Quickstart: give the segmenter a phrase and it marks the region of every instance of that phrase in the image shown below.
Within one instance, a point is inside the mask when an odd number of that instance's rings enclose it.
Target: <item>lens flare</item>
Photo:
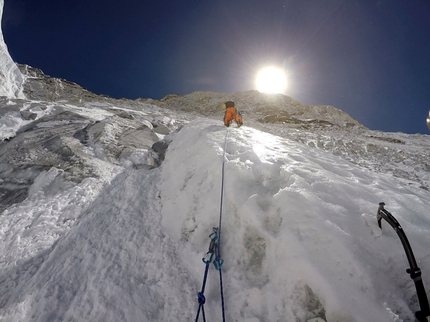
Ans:
[[[286,90],[287,84],[286,74],[282,69],[274,67],[266,67],[259,71],[256,77],[255,84],[258,91],[265,93],[282,93]]]
[[[430,112],[429,110],[429,114],[426,121],[427,125],[430,131]]]

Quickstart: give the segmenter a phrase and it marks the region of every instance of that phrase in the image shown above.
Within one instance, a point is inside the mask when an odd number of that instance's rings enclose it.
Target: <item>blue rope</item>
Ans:
[[[227,140],[229,132],[229,129],[227,128],[224,145],[223,159],[222,166],[222,171],[221,190],[220,204],[219,223],[218,232],[219,240],[221,240],[221,231],[222,217],[223,203],[224,187],[224,183],[225,163],[225,159],[227,144]],[[219,253],[220,255],[220,251],[219,249]]]
[[[204,276],[203,280],[202,287],[201,291],[197,293],[198,300],[199,306],[198,308],[196,317],[195,322],[197,322],[200,314],[200,310],[202,311],[202,315],[203,319],[204,322],[206,321],[204,309],[204,305],[206,301],[204,294],[205,287],[208,273],[208,270],[210,265],[210,261],[209,260],[206,264]]]
[[[215,260],[218,265],[219,266],[215,268],[219,270],[220,282],[220,289],[221,301],[223,322],[225,322],[225,310],[223,290],[222,275],[221,267],[223,262],[223,260],[221,260],[221,249],[220,245],[221,239],[221,230],[223,205],[224,185],[225,162],[226,156],[225,158],[227,146],[227,140],[229,132],[229,129],[227,128],[224,145],[223,159],[222,166],[222,179],[221,186],[220,209],[219,223],[218,232],[218,238],[219,244],[217,250],[217,256]]]
[[[221,300],[222,312],[222,320],[225,321],[225,307],[224,303],[223,288],[222,277],[222,273],[221,269],[219,269],[220,285]]]
[[[208,271],[210,264],[215,253],[215,258],[213,262],[215,269],[219,271],[222,314],[223,322],[225,322],[225,310],[223,290],[222,275],[221,267],[224,261],[221,258],[221,249],[220,245],[221,235],[222,213],[223,207],[224,183],[225,163],[226,148],[227,146],[227,140],[229,132],[227,127],[224,145],[222,168],[221,195],[220,205],[219,224],[218,228],[213,228],[214,232],[208,236],[212,239],[209,248],[209,249],[202,261],[206,264],[202,287],[201,291],[197,293],[198,301],[199,305],[196,317],[195,322],[197,322],[201,311],[202,312],[203,322],[206,322],[205,314],[204,309],[204,305],[206,301],[204,294],[205,287],[207,279]]]
[[[219,242],[218,233],[218,228],[214,227],[212,232],[209,236],[211,240],[208,251],[202,259],[205,264],[205,269],[201,291],[197,293],[198,303],[199,303],[199,307],[197,311],[195,322],[197,322],[201,311],[204,322],[206,321],[204,309],[204,305],[206,301],[204,294],[208,273],[209,267],[214,255],[217,251],[218,246]]]

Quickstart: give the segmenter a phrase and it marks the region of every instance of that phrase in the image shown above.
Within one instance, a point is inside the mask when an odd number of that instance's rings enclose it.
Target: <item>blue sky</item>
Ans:
[[[407,1],[397,0],[364,1],[316,0],[295,1],[291,0],[186,1],[147,1],[125,0],[120,2],[108,0],[81,1],[25,0],[5,0],[2,29],[11,57],[17,62],[42,69],[48,75],[72,81],[95,93],[132,99],[140,97],[158,99],[170,94],[186,94],[197,91],[233,92],[255,89],[254,79],[258,70],[267,65],[279,66],[287,72],[289,84],[285,94],[305,104],[332,105],[346,112],[369,128],[382,131],[429,134],[425,121],[430,107],[430,0]]]

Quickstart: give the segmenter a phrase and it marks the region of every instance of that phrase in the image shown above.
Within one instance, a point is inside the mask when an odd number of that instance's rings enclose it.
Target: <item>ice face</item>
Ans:
[[[15,98],[24,98],[22,87],[24,80],[24,78],[17,66],[10,56],[6,45],[4,41],[3,34],[0,28],[0,96],[5,96]],[[3,15],[4,0],[0,0],[0,17],[4,16]]]

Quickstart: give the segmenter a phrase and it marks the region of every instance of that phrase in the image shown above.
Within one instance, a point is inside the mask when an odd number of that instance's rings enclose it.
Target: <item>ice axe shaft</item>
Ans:
[[[430,309],[428,300],[423,283],[421,276],[421,271],[416,262],[412,249],[408,240],[401,226],[391,213],[384,209],[385,203],[380,201],[377,215],[378,223],[381,228],[381,219],[386,220],[393,228],[395,230],[401,241],[407,257],[410,267],[406,271],[414,282],[417,292],[419,302],[421,310],[415,313],[417,319],[421,322],[430,322]]]

